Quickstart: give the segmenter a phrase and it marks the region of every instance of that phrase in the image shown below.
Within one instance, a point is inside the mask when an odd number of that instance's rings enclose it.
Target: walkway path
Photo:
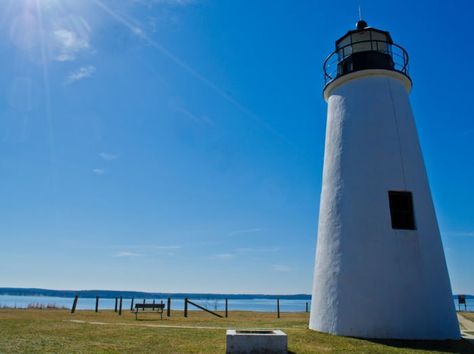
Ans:
[[[108,322],[88,321],[80,320],[63,320],[64,322],[68,322],[84,324],[101,325],[109,325],[130,326],[143,327],[164,328],[168,328],[191,329],[197,329],[226,330],[230,328],[229,326],[222,327],[214,326],[206,326],[172,325],[151,324],[139,323],[132,323],[116,322],[114,323]],[[278,329],[287,329],[304,328],[308,328],[303,326],[295,326],[290,328],[286,328],[278,327]],[[262,330],[275,329],[273,328],[247,328],[245,329],[258,330]]]
[[[147,327],[166,328],[170,328],[193,329],[209,329],[222,330],[226,329],[225,327],[201,326],[192,326],[170,325],[149,324],[135,323],[125,323],[117,322],[113,323],[107,322],[89,321],[79,320],[64,320],[64,322],[70,322],[83,324],[104,325],[109,325],[130,326]]]

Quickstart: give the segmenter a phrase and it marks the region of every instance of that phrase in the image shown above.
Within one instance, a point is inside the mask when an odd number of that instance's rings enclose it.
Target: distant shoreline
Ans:
[[[311,300],[311,294],[293,294],[289,295],[273,294],[234,294],[212,293],[178,293],[156,292],[127,291],[113,290],[58,290],[38,288],[14,288],[0,287],[0,295],[21,296],[45,296],[71,298],[77,295],[83,298],[94,298],[98,296],[101,298],[113,298],[121,296],[125,298],[143,298],[147,299],[171,297],[177,299],[182,299],[186,298],[195,299],[257,299],[273,299],[298,300]],[[474,299],[474,295],[465,295],[467,299]],[[453,297],[456,299],[458,295],[454,293]]]
[[[102,298],[110,298],[121,297],[130,298],[134,297],[139,298],[163,298],[170,297],[178,299],[190,298],[191,299],[226,299],[272,299],[301,300],[311,300],[311,295],[307,294],[294,294],[290,295],[268,294],[229,294],[207,293],[177,293],[155,292],[126,291],[114,290],[57,290],[37,288],[12,288],[2,287],[0,290],[0,295],[21,296],[40,296],[63,297],[69,298],[77,295],[83,298],[94,298],[98,296]]]

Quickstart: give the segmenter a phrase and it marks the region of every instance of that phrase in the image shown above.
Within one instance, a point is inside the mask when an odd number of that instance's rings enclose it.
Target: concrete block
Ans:
[[[287,335],[280,330],[227,330],[226,339],[226,354],[258,354],[262,353],[275,354],[288,354],[288,344]]]

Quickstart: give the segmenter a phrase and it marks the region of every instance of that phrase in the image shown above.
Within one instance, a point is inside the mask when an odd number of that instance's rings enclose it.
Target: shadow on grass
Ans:
[[[393,347],[404,349],[419,349],[442,352],[451,353],[470,354],[474,353],[474,343],[470,340],[462,339],[457,341],[455,340],[439,341],[397,340],[375,339],[366,339],[367,341]]]

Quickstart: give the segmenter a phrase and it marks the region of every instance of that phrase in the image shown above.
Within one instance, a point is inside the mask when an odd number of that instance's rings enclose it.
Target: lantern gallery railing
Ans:
[[[384,69],[396,71],[406,75],[409,79],[408,70],[408,53],[399,45],[385,41],[375,40],[367,40],[352,43],[339,48],[327,57],[323,65],[325,86],[337,78],[352,72],[369,69]]]

